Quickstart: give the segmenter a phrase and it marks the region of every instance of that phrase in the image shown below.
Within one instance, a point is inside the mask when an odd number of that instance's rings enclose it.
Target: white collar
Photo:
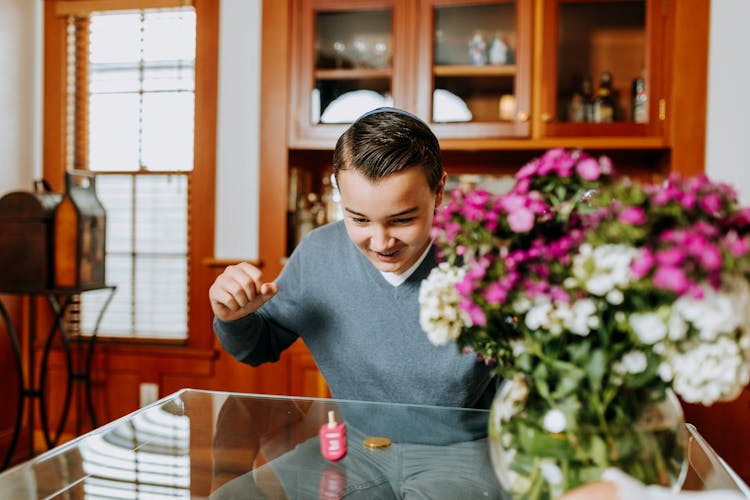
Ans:
[[[429,252],[430,248],[432,247],[432,243],[430,243],[419,258],[411,267],[401,274],[397,274],[392,272],[386,272],[380,271],[382,275],[392,286],[396,287],[400,285],[406,281],[416,270],[425,258]]]

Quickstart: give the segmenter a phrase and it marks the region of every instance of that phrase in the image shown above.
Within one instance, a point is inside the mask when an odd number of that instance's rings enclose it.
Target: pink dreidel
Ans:
[[[336,423],[333,411],[328,411],[329,422],[321,426],[319,433],[320,445],[321,453],[324,458],[331,461],[337,461],[343,458],[347,452],[347,440],[345,423]]]

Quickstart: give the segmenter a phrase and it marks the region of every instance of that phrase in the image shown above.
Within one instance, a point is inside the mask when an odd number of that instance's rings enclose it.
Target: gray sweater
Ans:
[[[470,354],[461,354],[455,345],[433,346],[420,326],[418,296],[420,283],[436,264],[433,248],[416,270],[404,283],[396,287],[390,284],[349,239],[343,222],[339,221],[317,229],[304,238],[292,255],[277,280],[279,292],[256,312],[230,323],[214,318],[214,329],[224,349],[237,359],[254,366],[279,359],[281,353],[300,336],[309,348],[335,399],[378,401],[461,407],[488,408],[496,386],[491,381],[490,369]]]

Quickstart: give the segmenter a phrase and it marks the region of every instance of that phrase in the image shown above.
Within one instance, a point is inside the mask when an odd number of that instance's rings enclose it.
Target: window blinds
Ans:
[[[193,169],[195,52],[195,13],[192,7],[169,9],[93,12],[83,17],[70,17],[68,35],[69,102],[68,121],[69,167],[96,171],[96,191],[107,212],[106,280],[118,288],[98,330],[100,336],[182,340],[187,336],[188,228],[190,173]],[[80,331],[84,334],[92,332],[100,308],[106,298],[106,293],[89,292],[81,296]]]

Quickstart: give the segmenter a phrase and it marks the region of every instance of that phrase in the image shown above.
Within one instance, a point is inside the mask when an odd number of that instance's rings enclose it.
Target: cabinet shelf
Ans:
[[[392,71],[389,69],[321,69],[314,72],[315,79],[320,80],[355,80],[378,79],[390,79],[392,75]]]
[[[486,139],[482,140],[472,139],[441,139],[440,144],[442,151],[461,151],[465,150],[486,151],[496,151],[511,150],[524,151],[543,150],[560,147],[565,148],[578,148],[586,150],[655,150],[666,149],[668,146],[662,137],[558,137],[556,138],[521,139]]]
[[[438,65],[433,68],[433,76],[444,77],[485,77],[508,76],[514,76],[516,73],[516,65],[487,65],[483,66],[465,65]]]

